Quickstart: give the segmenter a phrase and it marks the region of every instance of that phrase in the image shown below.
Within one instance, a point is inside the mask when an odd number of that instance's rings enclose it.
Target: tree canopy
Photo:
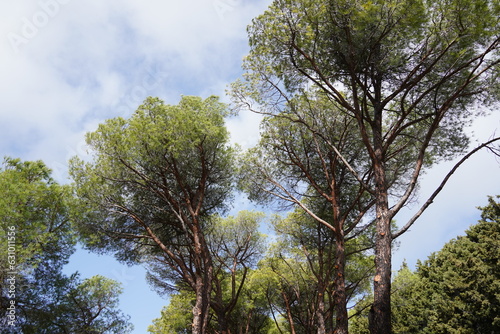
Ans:
[[[59,185],[51,176],[51,171],[42,161],[24,161],[6,157],[0,170],[0,188],[2,195],[0,202],[0,237],[8,242],[9,248],[5,247],[0,260],[2,289],[1,300],[2,310],[8,310],[8,316],[2,316],[0,326],[2,333],[85,333],[129,333],[132,327],[127,318],[117,307],[118,296],[121,292],[118,282],[97,276],[82,281],[77,273],[67,277],[61,271],[75,249],[76,234],[71,222],[71,212],[76,207],[71,187],[67,185]]]
[[[495,105],[499,98],[499,27],[500,7],[496,0],[442,0],[432,1],[394,0],[366,1],[331,0],[325,1],[295,0],[275,0],[266,12],[254,19],[249,28],[250,53],[244,60],[244,79],[235,83],[231,90],[237,108],[247,109],[273,117],[297,114],[294,101],[299,96],[318,90],[325,94],[330,106],[325,109],[333,113],[339,111],[352,122],[365,154],[365,171],[360,173],[355,167],[348,169],[357,180],[374,198],[376,225],[375,257],[376,273],[374,278],[373,333],[389,333],[391,324],[390,317],[391,249],[393,240],[408,230],[439,193],[448,178],[436,186],[436,191],[423,204],[420,210],[396,232],[391,232],[391,221],[415,195],[419,178],[425,169],[434,163],[463,154],[470,141],[463,130],[472,118]],[[337,150],[336,154],[345,166],[349,167],[350,153]],[[476,148],[489,147],[500,138],[494,138]],[[363,182],[364,175],[372,175],[373,183]],[[470,155],[465,155],[458,165],[464,162]]]
[[[51,170],[41,161],[23,161],[17,159],[6,157],[0,170],[0,190],[3,195],[0,200],[0,221],[2,228],[0,232],[6,241],[9,226],[15,229],[16,255],[16,261],[20,266],[35,267],[41,262],[50,258],[59,263],[64,264],[73,252],[76,241],[69,219],[70,204],[72,200],[72,192],[69,186],[59,185],[51,176]],[[6,261],[5,256],[0,261]],[[1,268],[8,268],[5,264]]]
[[[488,205],[482,208],[482,219],[467,230],[464,236],[460,236],[450,241],[438,252],[434,253],[425,261],[418,264],[416,274],[418,278],[416,289],[418,293],[406,301],[406,307],[395,307],[395,312],[401,314],[398,318],[399,322],[407,324],[407,332],[414,333],[491,333],[500,331],[500,297],[498,293],[500,286],[500,203],[490,196]],[[404,289],[401,293],[407,293]]]
[[[113,254],[119,261],[147,266],[149,282],[160,292],[172,294],[171,303],[149,329],[156,333],[289,333],[348,334],[350,316],[354,332],[384,334],[395,332],[428,333],[498,331],[498,204],[492,198],[483,211],[483,220],[412,271],[404,265],[392,281],[392,253],[395,240],[408,230],[437,197],[455,171],[477,151],[486,147],[499,155],[496,136],[472,149],[465,127],[476,117],[495,109],[500,103],[500,3],[496,0],[274,0],[266,11],[254,19],[248,28],[250,51],[243,63],[244,77],[233,84],[230,91],[236,111],[252,111],[263,115],[260,143],[240,156],[230,144],[225,122],[232,109],[215,97],[183,96],[177,105],[167,105],[159,98],[148,97],[129,118],[117,117],[107,120],[85,136],[92,155],[86,160],[75,157],[69,162],[73,185],[57,185],[45,164],[7,158],[0,173],[0,216],[0,236],[8,241],[7,255],[0,259],[2,282],[1,308],[15,304],[19,326],[25,333],[123,333],[131,330],[128,320],[116,307],[120,284],[100,276],[81,281],[77,273],[67,278],[61,271],[79,239],[91,251]],[[289,210],[285,218],[274,218],[275,240],[267,250],[259,226],[266,215],[248,210],[226,217],[236,186],[258,204],[278,204]],[[396,217],[417,195],[421,174],[438,162],[459,158],[442,181],[435,183],[435,191],[416,208],[413,216],[394,229]],[[373,279],[373,302],[367,301],[369,279]],[[16,276],[16,284],[2,284]]]
[[[234,150],[228,144],[228,133],[224,124],[224,117],[228,115],[228,107],[213,96],[206,99],[184,95],[178,105],[167,105],[158,98],[148,98],[129,119],[117,118],[109,119],[95,131],[87,135],[87,143],[93,151],[93,161],[85,162],[76,158],[72,160],[70,169],[83,207],[79,225],[86,244],[90,249],[114,253],[118,259],[129,263],[145,261],[162,263],[169,271],[170,283],[184,282],[196,295],[196,303],[193,309],[193,332],[202,333],[208,322],[208,318],[214,266],[205,233],[214,214],[224,212],[232,195]]]

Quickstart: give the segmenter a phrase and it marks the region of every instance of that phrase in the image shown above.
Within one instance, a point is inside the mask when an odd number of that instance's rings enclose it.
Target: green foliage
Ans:
[[[483,333],[498,332],[500,328],[500,297],[497,293],[500,289],[500,203],[491,198],[488,206],[483,209],[482,220],[467,230],[465,235],[447,243],[442,250],[431,255],[428,260],[418,266],[417,272],[422,280],[422,286],[426,288],[423,293],[427,301],[424,316],[428,321],[419,329],[437,333]]]
[[[118,297],[122,291],[119,282],[97,275],[79,282],[77,275],[73,275],[60,287],[56,289],[51,297],[57,301],[48,305],[43,309],[32,312],[35,317],[23,327],[23,333],[31,333],[35,334],[50,333],[100,334],[115,334],[130,333],[134,327],[128,322],[129,317],[122,314],[118,308]]]
[[[249,272],[249,280],[243,287],[242,295],[231,315],[229,328],[232,333],[267,334],[279,334],[273,322],[269,317],[266,296],[261,289],[262,285],[262,273],[258,270]],[[153,324],[148,327],[148,332],[155,334],[188,334],[192,332],[191,327],[192,315],[191,311],[194,304],[194,294],[187,290],[182,290],[171,295],[169,304],[162,309],[160,317],[153,320]],[[209,333],[218,333],[218,325],[216,319],[216,315],[212,313],[212,320],[207,331]]]
[[[74,250],[75,240],[74,233],[71,228],[68,215],[69,207],[71,200],[71,189],[67,186],[62,186],[56,183],[51,177],[51,172],[42,161],[24,161],[6,157],[0,170],[0,190],[2,194],[0,201],[0,236],[1,240],[9,241],[10,251],[8,253],[7,242],[3,248],[0,260],[2,291],[0,298],[2,310],[6,309],[12,299],[16,301],[17,316],[16,322],[20,328],[38,321],[37,317],[30,312],[37,308],[42,308],[48,304],[44,300],[31,300],[30,295],[33,291],[38,294],[49,298],[50,302],[57,299],[45,294],[49,290],[57,290],[65,281],[60,272]],[[6,281],[8,272],[16,272],[16,291],[8,294]],[[7,326],[6,317],[2,317],[2,332],[7,332],[11,327]],[[7,298],[10,294],[16,298]]]
[[[133,328],[127,321],[127,317],[124,317],[118,309],[118,296],[123,292],[120,283],[102,276],[94,276],[82,281],[74,290],[70,291],[67,297],[68,301],[68,312],[71,316],[65,315],[66,319],[70,318],[77,323],[71,325],[69,332],[74,333],[114,333],[118,334],[130,332]]]
[[[319,89],[327,98],[322,109],[332,120],[338,111],[353,122],[352,135],[366,146],[366,152],[374,160],[375,146],[379,144],[386,169],[389,188],[393,188],[393,195],[400,196],[405,192],[395,191],[413,184],[414,172],[422,162],[425,166],[460,154],[467,146],[469,141],[463,130],[480,105],[489,106],[498,100],[498,58],[499,8],[497,0],[450,0],[428,1],[401,0],[355,1],[345,0],[319,1],[301,0],[297,1],[275,0],[265,13],[254,19],[248,29],[251,51],[244,61],[244,80],[233,84],[232,94],[236,108],[250,106],[252,110],[268,115],[278,116],[284,113],[297,96]],[[326,118],[316,111],[320,119]],[[349,152],[342,152],[349,158]]]
[[[322,198],[326,201],[338,200],[342,213],[354,218],[358,210],[349,210],[357,200],[356,208],[363,208],[371,197],[364,194],[355,175],[349,171],[349,167],[359,174],[366,172],[366,156],[363,152],[363,147],[355,131],[355,121],[344,115],[339,106],[333,105],[324,92],[312,91],[297,96],[287,101],[286,105],[280,113],[272,116],[266,116],[261,123],[261,139],[258,145],[246,152],[241,162],[239,184],[240,188],[246,191],[252,200],[262,203],[273,201],[295,203],[305,197]],[[368,184],[371,182],[368,172],[362,181]],[[342,155],[346,156],[348,160],[342,161]]]
[[[159,238],[155,243],[174,244],[185,244],[192,235],[189,223],[225,209],[231,194],[233,149],[227,146],[228,133],[224,125],[224,116],[229,115],[226,106],[218,101],[218,97],[210,97],[204,100],[198,97],[184,96],[178,105],[166,105],[157,98],[148,98],[129,119],[117,118],[108,120],[94,132],[87,135],[87,142],[94,152],[94,161],[86,163],[76,158],[72,160],[70,169],[86,214],[78,220],[81,232],[88,247],[96,251],[109,251],[115,253],[118,259],[130,262],[139,261],[144,254],[140,239],[148,239],[152,233]]]
[[[161,317],[153,320],[153,324],[148,327],[148,332],[155,334],[187,334],[191,333],[192,313],[191,311],[194,305],[194,295],[190,292],[184,290],[179,293],[171,295],[169,305],[163,308],[161,312]]]
[[[258,229],[266,216],[263,212],[245,211],[241,211],[235,216],[230,216],[223,218],[218,216],[214,218],[213,222],[207,234],[208,243],[214,258],[216,268],[221,272],[231,273],[255,267],[259,258],[261,257],[265,250],[265,237]]]
[[[15,230],[16,252],[16,261],[19,266],[19,270],[24,267],[30,268],[35,267],[42,261],[55,255],[62,265],[74,251],[75,237],[69,222],[69,212],[72,199],[72,192],[70,187],[57,184],[50,176],[51,172],[42,161],[27,161],[23,162],[19,159],[5,158],[3,165],[0,170],[0,191],[3,195],[0,199],[0,236],[3,240],[7,240],[7,233],[12,226]],[[7,268],[6,264],[2,262],[2,268]],[[3,256],[0,261],[5,261],[7,257]]]
[[[231,325],[231,333],[240,333],[240,332],[256,334],[274,334],[278,333],[277,329],[273,321],[270,317],[266,296],[257,292],[255,282],[256,281],[252,279],[255,271],[250,271],[248,282],[245,285],[240,298],[232,314]]]
[[[417,324],[423,320],[422,314],[418,310],[424,309],[426,305],[419,305],[417,301],[418,301],[421,290],[420,284],[421,284],[418,274],[411,271],[404,262],[393,281],[392,288],[393,293],[391,301],[393,328],[394,333],[410,333],[416,323]]]
[[[17,318],[15,327],[9,326],[3,316],[0,325],[2,333],[17,333],[21,331],[26,334],[63,333],[128,333],[132,329],[127,319],[117,308],[117,298],[121,291],[116,282],[102,277],[95,277],[80,282],[77,273],[67,277],[62,274],[62,269],[74,251],[75,233],[70,223],[70,214],[76,207],[71,187],[57,184],[51,177],[51,172],[42,161],[33,162],[29,161],[23,162],[19,159],[5,158],[4,164],[0,170],[0,189],[3,195],[0,201],[0,235],[3,240],[14,241],[15,264],[13,269],[6,261],[8,259],[5,248],[0,259],[2,288],[1,301],[4,310],[11,300],[15,300]],[[6,293],[5,276],[6,272],[15,272],[15,299],[6,299],[12,293]]]
[[[118,308],[118,297],[121,293],[119,283],[101,276],[95,276],[85,280],[80,280],[78,274],[74,274],[69,277],[65,277],[59,273],[54,273],[47,270],[43,272],[38,272],[34,274],[35,281],[29,281],[30,290],[23,292],[19,300],[22,307],[22,317],[18,328],[27,334],[51,334],[76,333],[81,334],[94,333],[119,334],[132,332],[133,326],[128,322],[129,317],[124,315]],[[5,333],[11,333],[7,326]]]
[[[323,225],[317,222],[301,210],[297,209],[284,218],[276,216],[272,221],[277,237],[275,242],[270,248],[267,256],[259,263],[259,269],[256,274],[260,281],[260,288],[268,300],[270,310],[276,314],[277,318],[287,319],[287,311],[293,317],[295,333],[309,333],[316,330],[323,321],[326,331],[333,331],[335,324],[335,288],[334,284],[335,276],[339,274],[335,263],[335,237],[333,232]],[[364,250],[372,248],[372,243],[367,233],[347,241],[346,250],[347,255],[344,274],[348,304],[354,305],[360,296],[369,292],[370,278],[373,274],[373,256],[369,256]],[[291,325],[288,319],[281,326],[290,330]],[[326,215],[323,210],[322,217]]]

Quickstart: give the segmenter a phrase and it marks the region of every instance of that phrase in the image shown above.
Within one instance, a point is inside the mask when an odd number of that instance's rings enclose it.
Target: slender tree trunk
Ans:
[[[250,323],[253,316],[253,309],[251,309],[247,317],[247,319],[245,329],[245,334],[248,334],[250,330]]]
[[[391,334],[391,311],[390,307],[391,303],[391,248],[390,225],[390,218],[389,220],[382,218],[377,230],[376,252],[375,256],[376,274],[374,280],[374,294],[373,315],[372,317],[374,323],[370,325],[370,332],[373,334]],[[389,229],[385,227],[389,225]]]
[[[348,319],[346,294],[345,283],[345,269],[346,257],[345,252],[344,221],[341,217],[340,213],[339,194],[339,188],[335,190],[332,203],[333,209],[333,221],[335,228],[334,234],[335,236],[335,273],[333,299],[335,307],[335,327],[333,333],[336,334],[348,334]],[[333,186],[337,188],[337,183]]]
[[[326,285],[325,281],[329,280],[325,277],[324,266],[325,264],[323,244],[323,240],[321,231],[323,226],[319,223],[317,225],[318,261],[319,265],[317,279],[317,305],[316,312],[317,330],[317,334],[326,334],[325,321],[325,299]]]
[[[336,270],[334,282],[334,299],[336,318],[336,322],[334,332],[336,334],[348,334],[348,320],[347,305],[345,285],[345,260],[346,262],[345,253],[345,242],[342,228],[339,228],[336,234],[336,238],[335,242],[336,248],[336,253],[335,266]]]
[[[210,290],[206,285],[206,279],[201,274],[196,278],[195,305],[193,308],[193,322],[192,326],[193,334],[205,334],[208,322]]]
[[[376,150],[377,160],[374,164],[374,174],[376,186],[376,213],[377,217],[376,224],[375,257],[374,297],[373,306],[371,310],[370,323],[370,334],[389,334],[392,332],[391,325],[391,311],[390,307],[391,301],[391,253],[392,241],[390,225],[392,219],[389,208],[385,172],[382,156]]]
[[[286,306],[287,318],[288,321],[290,326],[291,332],[291,334],[296,334],[295,329],[295,327],[293,319],[290,308],[290,306],[288,298],[285,293],[286,292],[282,292],[282,296]]]
[[[326,333],[325,320],[324,313],[325,315],[325,307],[324,298],[325,291],[324,284],[322,281],[318,287],[318,307],[316,313],[317,323],[318,321],[317,328],[317,334],[324,334]]]
[[[203,235],[198,225],[196,225],[194,229],[194,246],[195,254],[194,259],[196,270],[195,274],[196,276],[195,297],[196,295],[195,305],[193,309],[193,325],[192,323],[193,334],[205,334],[207,329],[209,316],[211,292],[212,288],[213,267],[210,254]]]
[[[218,333],[223,334],[229,334],[228,321],[228,313],[224,307],[223,294],[222,290],[221,283],[215,276],[213,279],[213,286],[212,291],[214,295],[211,300],[211,308],[217,316]]]

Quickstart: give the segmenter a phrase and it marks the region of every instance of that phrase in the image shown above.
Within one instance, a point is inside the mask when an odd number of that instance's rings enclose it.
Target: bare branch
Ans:
[[[337,230],[333,226],[318,216],[313,212],[299,199],[292,194],[284,187],[278,182],[272,179],[268,179],[268,182],[272,183],[275,186],[285,194],[285,195],[280,194],[276,192],[260,187],[262,191],[279,198],[285,201],[293,203],[299,206],[308,214],[314,219],[328,228],[335,232]]]
[[[416,214],[409,220],[405,226],[391,236],[394,240],[405,233],[422,214],[433,202],[436,197],[442,190],[450,178],[462,164],[470,158],[474,154],[483,148],[487,148],[491,151],[498,151],[498,149],[489,147],[491,144],[495,142],[500,140],[500,137],[496,137],[484,143],[483,143],[471,151],[466,155],[458,162],[455,165],[445,177],[441,183]]]

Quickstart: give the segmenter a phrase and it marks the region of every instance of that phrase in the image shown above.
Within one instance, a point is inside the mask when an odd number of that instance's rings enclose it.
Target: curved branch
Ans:
[[[470,158],[474,154],[480,150],[484,148],[490,148],[491,151],[495,149],[488,147],[493,143],[500,140],[500,137],[496,137],[484,143],[483,143],[471,151],[466,155],[458,162],[455,165],[445,177],[441,183],[416,214],[407,222],[405,226],[395,233],[391,235],[394,240],[405,233],[422,214],[433,202],[436,197],[442,190],[450,178],[462,164]]]

